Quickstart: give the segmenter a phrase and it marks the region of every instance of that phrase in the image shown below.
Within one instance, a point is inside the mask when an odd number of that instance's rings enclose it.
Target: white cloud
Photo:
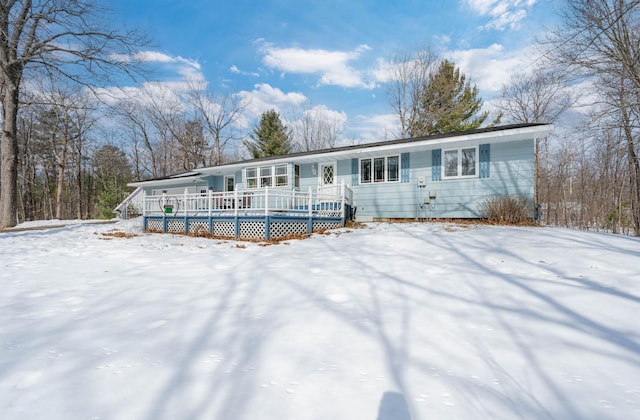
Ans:
[[[335,123],[339,130],[343,128],[347,121],[347,114],[343,111],[337,111],[329,108],[325,105],[317,105],[310,109],[304,111],[304,113],[312,116],[318,120],[326,121]]]
[[[141,103],[150,102],[162,103],[170,107],[181,106],[181,96],[192,89],[206,89],[208,83],[202,71],[201,66],[197,61],[156,51],[141,51],[132,56],[119,56],[114,58],[125,61],[136,60],[153,65],[160,76],[158,80],[144,82],[140,86],[130,87],[114,87],[101,89],[96,93],[107,103],[114,104],[123,99],[128,99],[141,101]]]
[[[172,56],[165,53],[160,52],[156,51],[140,51],[135,54],[135,59],[142,62],[153,63],[164,63],[168,64],[171,63],[183,65],[197,70],[201,70],[201,66],[196,60],[188,59],[184,58],[180,56]],[[120,59],[125,59],[125,56],[119,56]]]
[[[340,145],[345,145],[349,144],[349,139],[352,138],[356,144],[362,144],[385,140],[390,140],[398,138],[399,126],[397,114],[389,113],[388,114],[358,115],[347,125],[345,135],[342,140]]]
[[[497,95],[501,92],[502,85],[508,82],[512,74],[524,71],[527,65],[532,62],[532,57],[534,54],[532,48],[508,52],[505,52],[502,45],[498,44],[493,44],[486,48],[462,50],[457,50],[446,52],[445,56],[452,60],[461,70],[473,84],[477,85],[480,90],[480,96],[484,98],[490,98]]]
[[[301,93],[297,92],[292,92],[286,93],[279,89],[275,88],[268,84],[264,83],[254,85],[253,91],[241,91],[237,94],[244,102],[248,104],[245,114],[246,114],[241,122],[241,126],[248,127],[250,122],[268,110],[273,109],[282,114],[286,113],[298,107],[307,101],[307,97]]]
[[[494,29],[500,31],[504,31],[507,27],[513,29],[518,27],[521,21],[525,19],[530,8],[535,4],[537,0],[465,0],[466,4],[482,16],[486,16],[490,18],[489,22],[482,27],[485,29]]]
[[[230,67],[230,71],[233,73],[248,76],[259,77],[260,75],[259,73],[255,72],[249,72],[241,70],[237,67],[237,66],[233,65]]]
[[[371,49],[366,45],[362,45],[351,51],[332,51],[320,49],[284,48],[278,48],[265,43],[260,50],[264,54],[263,63],[267,66],[285,73],[308,74],[320,74],[319,85],[333,85],[345,87],[374,88],[375,84],[370,81],[365,80],[365,74],[348,65],[348,63],[359,58],[362,53]]]

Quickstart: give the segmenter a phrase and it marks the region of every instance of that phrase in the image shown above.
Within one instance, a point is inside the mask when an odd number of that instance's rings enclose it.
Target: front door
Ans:
[[[335,185],[335,164],[321,164],[320,177],[321,177],[320,182],[321,187],[332,186],[330,185]]]
[[[322,201],[327,200],[332,200],[337,193],[336,186],[336,177],[335,164],[322,164],[320,166],[318,194],[318,198]]]

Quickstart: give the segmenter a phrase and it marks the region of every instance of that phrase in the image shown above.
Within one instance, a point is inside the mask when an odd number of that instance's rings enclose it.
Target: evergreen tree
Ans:
[[[270,110],[262,113],[259,124],[255,127],[251,136],[252,141],[245,141],[245,146],[247,147],[254,158],[285,155],[291,152],[292,148],[291,141],[291,132],[289,128],[284,125],[280,117],[279,113],[274,110]]]
[[[488,112],[477,114],[481,111],[483,100],[477,96],[479,92],[476,86],[472,86],[463,73],[451,62],[444,60],[439,66],[436,71],[430,74],[419,98],[414,117],[410,127],[412,137],[423,136],[432,134],[465,131],[480,127],[488,117]],[[500,116],[492,123],[498,124]]]
[[[100,218],[110,218],[114,217],[113,210],[129,193],[127,183],[131,180],[132,176],[131,168],[126,156],[125,152],[118,147],[113,145],[104,145],[94,154],[95,182],[95,186],[98,197],[97,207],[97,211]]]

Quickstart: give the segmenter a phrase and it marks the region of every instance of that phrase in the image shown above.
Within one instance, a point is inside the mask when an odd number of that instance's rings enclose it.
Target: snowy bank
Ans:
[[[271,247],[173,235],[143,234],[135,222],[121,221],[114,225],[76,224],[50,230],[0,233],[0,320],[0,412],[3,419],[356,419],[377,420],[499,418],[640,418],[640,323],[634,318],[640,314],[640,241],[636,238],[561,229],[466,226],[447,224],[373,224],[364,229],[347,230]],[[116,229],[139,236],[124,238],[104,235]]]

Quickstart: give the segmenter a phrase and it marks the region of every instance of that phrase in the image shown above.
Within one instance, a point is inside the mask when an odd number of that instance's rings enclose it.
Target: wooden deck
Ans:
[[[343,227],[352,216],[353,198],[351,190],[345,184],[327,189],[320,189],[315,193],[266,188],[252,191],[216,192],[211,191],[206,194],[193,194],[144,196],[144,229],[148,231],[179,233],[207,233],[217,237],[241,239],[271,239],[335,228]]]

